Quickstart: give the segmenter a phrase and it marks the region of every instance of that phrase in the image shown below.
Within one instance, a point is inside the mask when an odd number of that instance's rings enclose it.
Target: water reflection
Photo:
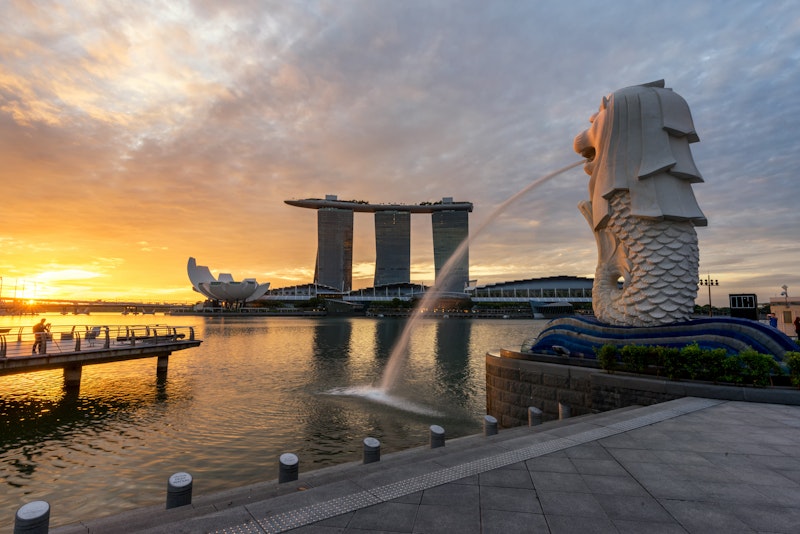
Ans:
[[[167,375],[157,375],[155,358],[84,367],[80,392],[68,396],[63,389],[63,375],[59,370],[0,378],[0,484],[0,510],[12,511],[28,500],[44,499],[52,504],[51,527],[161,502],[166,476],[182,469],[195,475],[199,495],[275,478],[277,457],[285,451],[299,454],[302,471],[360,458],[364,436],[378,437],[385,453],[426,444],[430,424],[442,424],[450,438],[480,431],[480,417],[485,409],[484,360],[485,350],[517,344],[534,333],[532,321],[422,320],[408,347],[408,361],[390,400],[331,394],[335,389],[370,388],[379,381],[388,356],[405,323],[404,319],[330,318],[250,318],[158,317],[157,322],[193,327],[204,343],[198,348],[171,354]],[[92,315],[88,320],[104,323],[130,324],[130,319]],[[0,515],[0,532],[12,530],[13,512]],[[73,318],[50,315],[48,322],[67,324]]]
[[[181,407],[181,386],[171,387],[168,379],[164,376],[147,379],[118,381],[110,377],[105,387],[114,388],[98,390],[95,386],[98,381],[89,376],[85,378],[88,383],[81,392],[74,390],[62,390],[60,395],[42,394],[10,387],[0,397],[0,456],[3,466],[0,470],[0,480],[11,487],[25,487],[39,469],[47,465],[60,469],[84,462],[74,457],[116,452],[117,446],[123,447],[126,440],[137,440],[138,429],[144,426],[159,425],[166,415],[164,405],[170,399],[173,409]],[[115,434],[111,446],[104,436],[108,431]],[[61,380],[60,372],[49,372],[55,381]],[[176,390],[176,394],[169,395],[170,390]],[[92,439],[99,436],[100,441]]]
[[[436,351],[435,355],[436,367],[436,383],[441,393],[446,396],[446,403],[463,407],[467,405],[470,398],[476,393],[473,384],[474,378],[471,373],[470,362],[471,321],[460,319],[439,321],[436,325]]]

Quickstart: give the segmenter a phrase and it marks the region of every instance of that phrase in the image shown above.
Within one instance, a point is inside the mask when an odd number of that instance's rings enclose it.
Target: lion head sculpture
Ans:
[[[696,226],[705,226],[707,222],[695,199],[691,184],[704,181],[694,163],[689,144],[699,141],[688,105],[681,96],[664,87],[664,80],[647,84],[623,88],[603,98],[599,111],[590,118],[591,127],[578,135],[574,141],[574,150],[586,158],[585,172],[590,175],[589,192],[593,217],[593,230],[603,228],[609,215],[608,200],[615,191],[628,190],[631,198],[631,214],[642,218],[690,221]]]

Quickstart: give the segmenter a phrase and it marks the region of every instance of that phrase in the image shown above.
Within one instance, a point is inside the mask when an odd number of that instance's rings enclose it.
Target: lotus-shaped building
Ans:
[[[269,283],[258,284],[255,279],[249,278],[239,282],[235,281],[230,273],[220,273],[218,278],[214,277],[207,266],[198,266],[194,257],[190,257],[187,266],[188,275],[194,290],[202,294],[207,298],[228,303],[243,302],[250,302],[263,296],[269,288]]]

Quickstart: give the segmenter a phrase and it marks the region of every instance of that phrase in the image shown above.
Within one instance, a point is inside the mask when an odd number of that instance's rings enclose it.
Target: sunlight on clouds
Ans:
[[[151,246],[149,242],[145,241],[141,241],[137,243],[140,247],[140,251],[144,252],[163,251],[169,250],[169,247],[165,246]]]
[[[183,295],[194,298],[185,270],[187,256],[224,259],[227,272],[271,282],[273,288],[313,282],[316,227],[312,214],[284,207],[281,200],[337,193],[343,198],[412,202],[456,196],[476,203],[469,225],[477,229],[487,213],[534,178],[575,158],[571,142],[607,91],[652,79],[653,65],[662,69],[669,85],[688,99],[702,140],[695,158],[708,182],[697,194],[712,226],[701,234],[701,261],[730,288],[772,291],[777,279],[796,277],[793,190],[795,183],[787,125],[798,114],[796,48],[800,31],[783,3],[744,10],[744,1],[722,14],[724,24],[710,28],[707,18],[682,9],[642,7],[611,5],[595,15],[600,28],[624,17],[635,22],[623,37],[582,32],[567,7],[501,3],[454,11],[449,4],[428,3],[423,11],[402,2],[125,2],[8,1],[0,21],[0,179],[5,195],[0,225],[0,277],[36,281],[36,292],[106,296]],[[587,178],[578,168],[503,213],[470,248],[471,276],[482,284],[544,276],[592,274],[597,256],[592,236],[575,205],[586,196]],[[434,280],[430,220],[412,221],[412,282],[430,284]],[[374,274],[372,221],[356,219],[353,286],[371,287]],[[747,145],[749,150],[732,153],[724,147]]]
[[[48,283],[64,281],[70,281],[90,279],[100,277],[107,276],[109,275],[98,273],[98,272],[75,268],[70,268],[56,271],[48,271],[40,273],[34,276],[32,280]]]

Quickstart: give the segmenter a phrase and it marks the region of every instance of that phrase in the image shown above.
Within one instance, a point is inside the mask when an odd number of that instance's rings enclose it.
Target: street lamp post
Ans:
[[[780,294],[785,297],[785,305],[787,308],[789,307],[788,302],[788,286],[786,285],[781,286],[781,287],[783,290],[784,291]]]
[[[711,286],[718,286],[719,284],[718,280],[711,279],[709,274],[705,279],[700,279],[698,283],[701,286],[708,286],[709,310],[709,317],[713,316],[711,301]]]

